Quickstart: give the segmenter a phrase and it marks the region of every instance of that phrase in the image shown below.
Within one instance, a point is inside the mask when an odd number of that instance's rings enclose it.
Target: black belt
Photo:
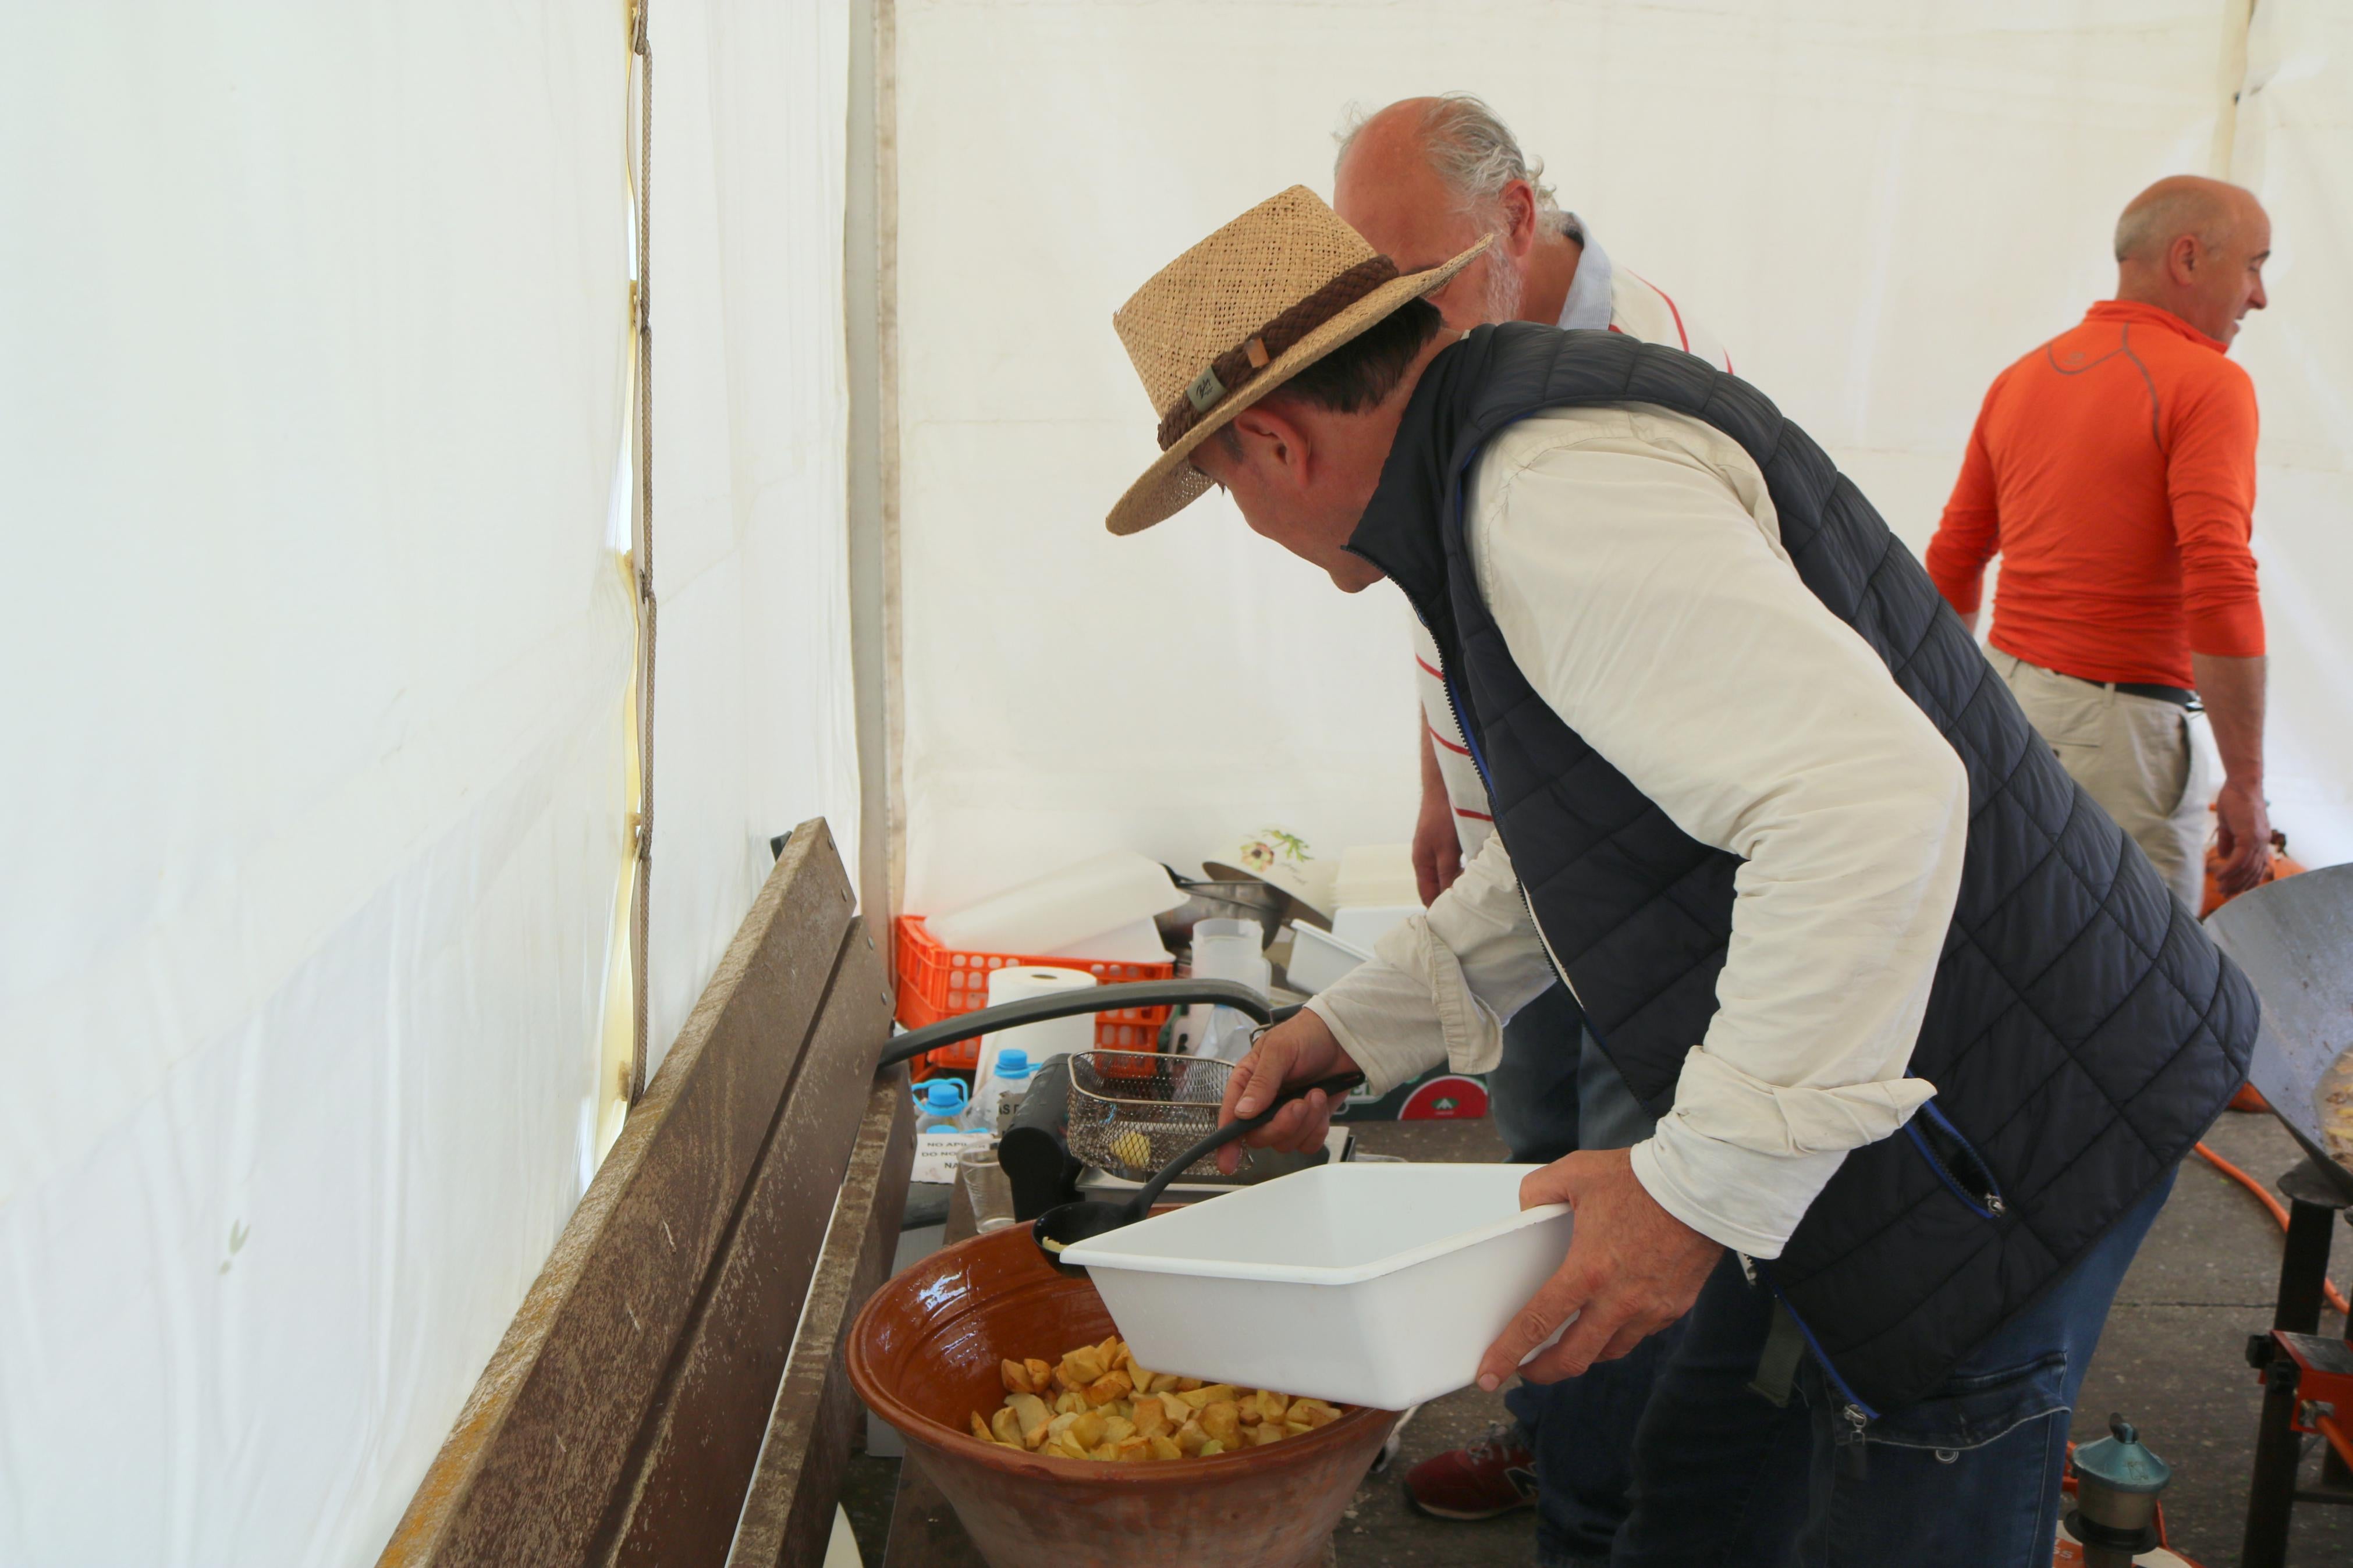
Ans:
[[[2202,711],[2202,705],[2195,690],[2167,685],[2134,682],[2106,682],[2072,675],[2065,678],[2126,694],[2165,701],[2192,712]]]

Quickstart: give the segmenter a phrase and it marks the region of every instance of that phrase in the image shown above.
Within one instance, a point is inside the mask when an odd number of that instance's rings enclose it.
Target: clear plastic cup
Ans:
[[[977,1233],[986,1234],[1016,1223],[1010,1182],[998,1162],[996,1149],[965,1151],[958,1158],[958,1176],[967,1196]]]

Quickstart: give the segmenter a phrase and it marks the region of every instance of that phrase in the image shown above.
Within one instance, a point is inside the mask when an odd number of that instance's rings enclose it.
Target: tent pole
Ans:
[[[633,558],[639,620],[638,689],[638,795],[633,826],[636,865],[630,910],[630,938],[634,1019],[628,1098],[633,1106],[645,1090],[649,1056],[649,886],[653,832],[655,650],[658,610],[653,567],[653,458],[650,305],[650,206],[652,67],[648,15],[649,0],[633,0],[629,45],[637,62],[638,91],[634,348],[637,387]]]

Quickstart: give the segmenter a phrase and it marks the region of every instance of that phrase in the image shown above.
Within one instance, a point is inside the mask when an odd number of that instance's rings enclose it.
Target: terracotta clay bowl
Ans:
[[[946,1247],[885,1283],[859,1315],[846,1350],[847,1373],[868,1407],[905,1436],[909,1457],[949,1500],[974,1544],[993,1568],[1312,1568],[1395,1420],[1394,1413],[1358,1408],[1306,1436],[1203,1459],[1140,1464],[1093,1463],[1018,1453],[969,1436],[969,1413],[992,1411],[1003,1401],[1002,1360],[1050,1359],[1116,1331],[1092,1283],[1065,1277],[1047,1263],[1022,1225]]]

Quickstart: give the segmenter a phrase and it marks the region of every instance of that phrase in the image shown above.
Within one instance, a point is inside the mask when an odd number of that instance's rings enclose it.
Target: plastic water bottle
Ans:
[[[1010,1125],[1038,1070],[1023,1047],[1007,1046],[997,1052],[986,1066],[981,1087],[976,1093],[976,1124],[1002,1135]]]
[[[955,1132],[966,1131],[965,1120],[969,1103],[965,1085],[960,1079],[943,1077],[930,1079],[916,1088],[917,1135],[934,1132]]]

